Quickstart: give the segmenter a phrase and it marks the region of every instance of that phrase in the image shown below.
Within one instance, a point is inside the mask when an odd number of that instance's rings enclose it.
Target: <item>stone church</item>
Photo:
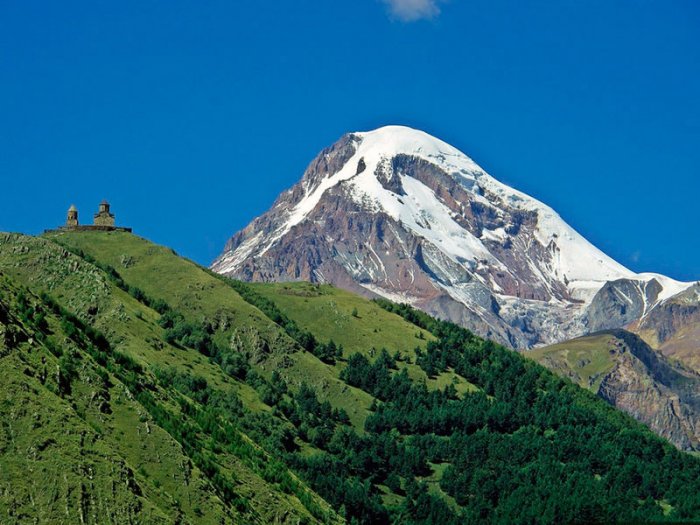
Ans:
[[[97,226],[114,227],[115,223],[115,216],[110,211],[110,207],[109,203],[104,199],[99,206],[99,211],[94,216],[94,225]]]
[[[67,213],[67,217],[65,225],[59,228],[57,231],[89,231],[93,230],[102,231],[123,231],[132,232],[131,228],[121,227],[115,226],[115,216],[110,210],[110,204],[104,199],[99,205],[98,212],[93,215],[93,224],[81,226],[79,222],[78,211],[75,205],[71,205]]]

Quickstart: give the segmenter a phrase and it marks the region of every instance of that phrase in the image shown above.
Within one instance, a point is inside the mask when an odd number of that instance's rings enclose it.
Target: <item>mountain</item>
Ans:
[[[690,287],[690,283],[681,283],[657,274],[635,274],[600,251],[569,226],[550,207],[494,179],[462,152],[426,133],[402,126],[390,126],[367,132],[348,134],[314,158],[298,184],[281,194],[270,209],[232,237],[210,268],[219,273],[248,281],[307,281],[332,284],[369,297],[382,297],[409,304],[444,319],[450,320],[513,348],[524,349],[558,342],[602,329],[617,328],[649,318],[659,306]],[[695,339],[689,351],[699,348]]]
[[[345,523],[480,523],[645,522],[697,520],[700,516],[700,460],[672,446],[645,427],[572,382],[559,377],[528,358],[418,310],[381,299],[373,301],[329,285],[310,283],[246,283],[219,276],[165,248],[126,232],[52,232],[40,237],[0,233],[0,496],[0,523],[237,523],[254,524]]]
[[[527,355],[559,374],[592,391],[613,405],[629,414],[684,450],[700,450],[700,375],[677,362],[669,359],[653,349],[638,336],[624,330],[616,329],[597,333],[547,347],[531,350]]]

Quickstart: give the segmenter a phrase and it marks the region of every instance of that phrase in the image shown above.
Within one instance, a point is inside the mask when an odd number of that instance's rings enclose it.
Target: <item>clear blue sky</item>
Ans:
[[[74,202],[87,221],[102,198],[110,199],[119,222],[204,264],[211,262],[228,237],[268,208],[278,194],[297,181],[314,154],[346,132],[395,123],[421,128],[461,148],[497,178],[548,203],[596,245],[633,270],[662,272],[679,279],[700,279],[698,220],[700,163],[700,1],[549,0],[545,1],[455,0],[437,4],[428,0],[395,0],[394,8],[379,0],[329,1],[65,1],[0,1],[0,230],[33,233],[62,223],[67,207]]]

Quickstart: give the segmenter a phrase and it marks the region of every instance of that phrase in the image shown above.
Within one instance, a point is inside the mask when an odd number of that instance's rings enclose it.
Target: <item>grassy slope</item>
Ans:
[[[611,345],[614,346],[616,338],[608,333],[599,335],[586,336],[561,343],[529,351],[524,355],[555,371],[559,375],[566,377],[583,387],[597,393],[601,383],[607,373],[613,369],[615,362],[609,351]]]
[[[110,377],[110,385],[103,385],[97,371],[97,366],[89,357],[82,355],[77,377],[71,384],[70,397],[57,396],[56,375],[58,360],[19,319],[13,299],[20,290],[3,275],[0,279],[0,297],[9,314],[0,331],[19,333],[20,345],[0,343],[0,419],[2,426],[0,433],[0,516],[50,523],[94,523],[97,515],[105,522],[123,523],[133,521],[170,523],[179,516],[193,516],[195,507],[201,510],[201,523],[230,522],[233,518],[196,468],[191,471],[187,484],[182,482],[181,465],[189,463],[179,446],[167,433],[154,425],[143,409],[114,377]],[[47,318],[53,341],[62,348],[77,351],[63,333],[58,319],[49,314]],[[104,410],[102,403],[105,399],[110,409]]]
[[[344,364],[326,365],[308,353],[300,351],[281,329],[255,308],[246,303],[231,287],[195,264],[178,257],[170,250],[126,233],[86,232],[48,236],[53,240],[78,248],[98,260],[116,268],[127,282],[142,289],[151,297],[164,300],[192,320],[213,321],[219,341],[228,341],[237,335],[268,342],[271,349],[261,347],[251,356],[254,366],[266,376],[276,369],[292,384],[308,381],[324,397],[340,408],[346,408],[355,426],[361,430],[372,397],[339,381],[338,375]],[[165,364],[192,371],[220,389],[234,389],[249,410],[269,410],[250,387],[231,379],[195,351],[163,344],[163,332],[157,324],[158,314],[113,285],[99,269],[44,239],[15,236],[9,240],[0,234],[0,268],[36,291],[46,290],[79,315],[105,332],[115,347],[146,365]],[[363,299],[336,289],[300,284],[254,285],[257,292],[273,300],[286,314],[323,341],[331,338],[344,346],[346,355],[355,351],[369,353],[371,346],[399,350],[414,361],[414,346],[423,346],[430,336],[416,337],[420,330]],[[184,490],[176,483],[164,494],[163,481],[149,481],[151,477],[161,475],[159,445],[135,460],[135,450],[141,446],[140,429],[135,435],[132,429],[144,424],[138,404],[134,402],[137,418],[127,409],[123,425],[105,425],[104,421],[85,418],[84,411],[74,409],[77,417],[85,420],[90,428],[111,440],[109,451],[119,449],[134,466],[135,476],[148,491],[143,498],[154,516],[168,515],[170,490]],[[285,509],[304,514],[298,500],[278,492],[233,456],[222,459],[223,470],[238,479],[258,507]],[[549,350],[566,356],[567,367],[589,386],[599,384],[599,376],[610,363],[579,344],[573,348]],[[474,388],[462,378],[448,371],[427,384],[441,387],[456,379],[458,390]],[[438,485],[446,464],[436,464],[427,480],[430,490],[443,496],[452,505]],[[423,371],[411,363],[409,369],[415,378],[425,378]],[[399,496],[388,492],[384,500],[399,502]],[[9,369],[16,374],[19,365],[13,362]],[[206,512],[213,513],[219,508],[214,503]],[[157,460],[152,466],[145,463],[155,455]],[[204,485],[200,499],[205,498],[208,488]],[[89,387],[81,398],[89,399]],[[193,506],[182,511],[193,513]],[[358,317],[351,315],[355,307]]]
[[[296,350],[283,332],[258,310],[247,303],[230,287],[197,265],[178,256],[171,250],[130,234],[122,233],[83,232],[51,235],[57,241],[78,249],[100,261],[113,266],[128,283],[137,286],[154,298],[162,298],[175,308],[196,318],[223,319],[219,337],[228,337],[247,326],[254,326],[276,346],[290,346],[284,354],[263,355],[255,365],[260,372],[268,376],[275,369],[292,385],[305,381],[313,386],[322,400],[327,400],[336,408],[346,410],[356,431],[362,432],[373,398],[368,394],[341,381],[339,375],[345,363],[340,361],[335,365],[325,364],[309,353]],[[410,363],[405,363],[411,377],[426,381],[429,388],[443,388],[451,382],[459,393],[472,391],[476,388],[463,378],[449,371],[431,379],[415,363],[415,348],[425,346],[431,335],[369,301],[358,296],[330,286],[316,287],[306,283],[254,284],[254,291],[271,299],[302,328],[310,331],[321,341],[333,340],[344,347],[345,356],[357,351],[369,355],[373,346],[378,351],[384,346],[392,353],[398,350],[409,358]],[[356,307],[358,316],[351,315]]]
[[[400,317],[389,313],[373,303],[355,294],[327,285],[316,285],[304,282],[292,283],[250,283],[256,292],[272,300],[296,322],[303,328],[310,330],[322,341],[334,340],[345,348],[345,357],[354,352],[366,352],[370,347],[385,348],[414,357],[415,346],[425,347],[425,341],[435,339],[430,333],[408,323]],[[358,315],[353,316],[353,309]]]
[[[0,237],[0,268],[37,293],[45,291],[88,323],[103,331],[115,349],[128,355],[144,366],[171,366],[205,378],[211,386],[220,390],[234,390],[249,410],[269,410],[251,387],[231,379],[195,350],[174,347],[163,342],[162,330],[155,322],[159,315],[110,282],[102,271],[48,240],[24,236],[11,235]],[[217,507],[206,501],[174,490],[191,481],[182,479],[182,466],[189,462],[180,452],[168,452],[169,448],[179,449],[178,444],[151,422],[147,431],[145,424],[148,419],[144,408],[136,406],[132,411],[116,406],[109,421],[101,417],[96,423],[115,447],[144,475],[153,476],[153,483],[175,491],[177,500],[186,513],[209,513]],[[312,518],[296,497],[282,493],[263,480],[261,476],[234,455],[221,455],[221,470],[237,482],[236,492],[252,501],[253,514],[242,521],[257,520],[254,515],[267,516],[262,522],[280,515]],[[252,311],[237,295],[231,302],[264,323],[266,319],[257,311]],[[177,414],[178,408],[166,393],[160,392],[160,400]],[[171,459],[171,468],[163,464],[163,455]],[[210,522],[218,522],[224,514],[216,514]],[[197,522],[207,523],[203,516],[197,516]],[[164,447],[163,439],[171,442]],[[178,487],[171,487],[174,479]],[[200,474],[194,469],[196,479]]]
[[[435,339],[430,333],[409,323],[400,317],[355,294],[327,285],[316,285],[304,282],[291,283],[254,283],[250,286],[260,294],[276,303],[284,312],[302,328],[311,332],[324,343],[331,339],[344,347],[344,358],[357,352],[373,357],[384,347],[391,353],[398,352],[409,360],[403,363],[412,379],[425,381],[429,388],[443,388],[451,382],[458,392],[472,391],[475,387],[453,372],[442,373],[437,378],[428,378],[424,371],[416,364],[416,348],[425,349],[426,342]],[[342,369],[345,364],[339,363],[336,368]]]
[[[196,320],[216,320],[219,340],[227,340],[238,332],[249,337],[251,328],[275,350],[271,353],[261,352],[254,360],[255,367],[267,377],[276,369],[293,385],[306,381],[315,387],[321,399],[327,399],[337,408],[345,408],[355,427],[361,430],[373,399],[367,393],[347,385],[338,379],[338,371],[311,355],[298,349],[295,344],[283,331],[256,308],[244,301],[232,288],[197,265],[176,255],[173,251],[127,233],[80,232],[51,235],[57,241],[82,250],[96,259],[115,268],[128,283],[139,287],[151,297],[163,299],[174,308]]]

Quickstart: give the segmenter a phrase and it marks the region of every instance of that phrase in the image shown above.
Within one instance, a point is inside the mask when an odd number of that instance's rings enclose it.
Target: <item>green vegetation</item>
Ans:
[[[27,355],[37,356],[32,375],[48,378],[45,387],[51,395],[61,398],[107,448],[131,469],[141,497],[112,510],[113,522],[128,522],[133,515],[143,522],[154,522],[143,509],[153,507],[164,524],[182,520],[195,523],[223,522],[267,523],[283,516],[309,523],[340,521],[327,504],[245,433],[243,422],[235,426],[222,419],[217,426],[202,399],[192,400],[168,382],[163,382],[155,372],[166,367],[204,379],[220,399],[227,401],[217,408],[223,412],[240,403],[246,420],[255,421],[270,411],[253,385],[241,382],[197,348],[168,343],[167,330],[159,325],[160,315],[148,306],[152,300],[137,293],[141,302],[118,286],[115,275],[45,240],[21,236],[0,237],[0,268],[11,274],[5,278],[28,284],[32,289],[7,295],[17,298],[18,308],[24,313],[23,298],[32,298],[39,313],[23,314],[32,325],[30,339],[44,347]],[[0,499],[1,516],[58,516],[48,522],[80,522],[79,513],[88,514],[111,504],[105,493],[84,489],[80,474],[73,483],[64,482],[59,469],[47,481],[38,473],[23,492],[17,478],[7,478]],[[30,505],[48,485],[63,487],[66,497],[51,497],[43,507]],[[102,471],[105,484],[121,483],[122,472]],[[67,502],[67,497],[85,490],[87,507]],[[0,436],[0,451],[16,453]],[[2,419],[14,420],[13,412],[2,411]],[[56,440],[62,449],[63,435],[43,437]],[[13,373],[26,375],[26,367],[16,366]],[[62,509],[66,503],[74,513],[70,519]],[[10,331],[17,330],[15,321],[6,323]],[[109,384],[109,389],[94,389],[99,384]],[[53,366],[48,359],[54,358],[56,374],[50,372]],[[274,478],[270,477],[270,468],[279,470]],[[162,310],[172,316],[173,309],[168,306]],[[243,369],[250,368],[243,357]],[[71,427],[68,435],[78,431]]]
[[[425,381],[429,389],[441,389],[449,384],[454,386],[460,394],[477,390],[474,386],[449,370],[430,376],[415,362],[428,341],[435,339],[429,331],[383,309],[380,301],[369,301],[349,292],[327,285],[298,282],[293,283],[240,283],[236,286],[249,288],[254,294],[274,303],[298,326],[313,333],[320,341],[330,341],[341,347],[346,358],[355,353],[360,353],[373,360],[382,350],[390,350],[401,363],[401,367],[405,368],[410,378],[417,381]],[[344,365],[341,361],[336,368],[336,373],[341,374]]]
[[[300,347],[314,355],[324,362],[330,364],[335,364],[336,360],[343,357],[343,345],[336,345],[331,337],[327,343],[320,342],[310,331],[301,329],[296,322],[283,313],[273,301],[255,292],[251,285],[222,277],[218,277],[226,282],[248,302],[258,308],[277,324],[284,329],[287,334],[298,343]]]
[[[231,282],[176,255],[173,251],[127,233],[82,232],[78,233],[50,234],[49,238],[72,251],[78,250],[105,265],[114,268],[128,285],[138,288],[155,300],[161,299],[192,323],[206,323],[214,329],[212,336],[217,343],[233,348],[244,357],[262,377],[270,378],[273,370],[278,370],[289,384],[297,385],[305,381],[314,387],[321,399],[330,401],[334,408],[346,410],[355,429],[361,431],[372,402],[371,396],[358,389],[350,388],[338,378],[339,372],[337,367],[324,362],[308,352],[302,350],[283,328],[276,324],[256,307],[250,304],[232,288]],[[292,318],[293,312],[285,310],[287,317]],[[296,320],[302,329],[309,330]],[[316,334],[317,341],[323,339]]]
[[[433,339],[431,333],[412,325],[396,315],[390,315],[376,304],[349,292],[327,285],[321,285],[302,282],[290,283],[249,283],[244,284],[259,295],[273,302],[303,329],[312,331],[320,341],[333,340],[343,347],[346,356],[356,352],[364,352],[373,347],[377,349],[385,348],[412,357],[415,347],[424,347],[427,340]]]
[[[432,326],[438,341],[428,345],[426,354],[433,366],[450,366],[484,391],[460,400],[440,399],[424,390],[390,399],[367,423],[376,430],[392,427],[411,434],[443,435],[449,440],[437,449],[432,461],[449,462],[440,486],[465,508],[466,515],[475,520],[568,522],[579,521],[637,521],[660,520],[669,514],[684,520],[696,515],[700,507],[700,499],[689,486],[699,483],[700,463],[656,437],[649,430],[596,399],[592,394],[550,373],[540,366],[488,341],[481,340],[465,330],[446,322],[434,322]],[[409,307],[384,303],[385,307],[412,319],[416,313]],[[674,475],[670,476],[663,465],[673,465]],[[399,388],[385,389],[390,395]],[[426,420],[431,420],[430,427],[422,426]],[[536,494],[549,494],[545,499]]]
[[[614,367],[615,361],[609,350],[614,344],[615,337],[607,333],[575,339],[562,343],[530,351],[527,355],[532,359],[554,370],[560,375],[567,377],[581,386],[597,393],[603,379]]]
[[[0,234],[0,371],[7,379],[0,387],[0,522],[59,522],[228,523],[533,523],[690,520],[700,518],[700,460],[680,452],[601,400],[531,361],[449,323],[439,321],[404,305],[368,300],[330,287],[305,283],[247,284],[217,276],[165,249],[126,233],[82,232],[36,238]]]
[[[191,515],[195,506],[205,509],[199,519],[203,523],[216,523],[223,517],[233,518],[233,514],[225,509],[214,489],[180,451],[178,444],[153,423],[109,369],[122,371],[136,383],[144,380],[137,365],[120,353],[107,353],[104,340],[93,330],[85,330],[73,317],[55,312],[56,305],[40,299],[2,275],[0,279],[0,309],[6,313],[0,321],[0,333],[4,332],[0,362],[3,378],[0,388],[0,404],[2,427],[0,431],[0,510],[3,522],[11,523],[37,520],[50,523],[94,521],[90,516],[97,515],[113,522],[140,521],[170,523],[179,516]],[[172,479],[181,471],[180,464],[188,466],[188,485]],[[138,447],[132,448],[133,435],[142,433]],[[163,454],[156,468],[156,453]],[[129,442],[121,442],[122,432]]]

